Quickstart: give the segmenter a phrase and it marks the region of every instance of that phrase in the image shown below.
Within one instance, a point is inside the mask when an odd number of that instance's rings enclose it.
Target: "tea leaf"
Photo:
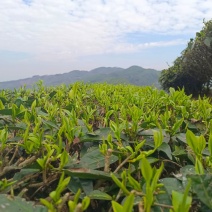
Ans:
[[[91,198],[89,199],[93,199],[106,200],[112,200],[112,197],[106,193],[98,190],[93,190],[88,196]]]
[[[193,190],[201,201],[211,209],[212,209],[212,183],[211,185],[212,179],[212,175],[210,174],[207,174],[203,175],[188,175],[188,176],[192,181],[192,188]]]
[[[8,195],[2,194],[0,194],[0,207],[2,211],[7,212],[15,211],[32,212],[45,212],[49,211],[43,206],[37,205],[33,202],[27,201],[25,199],[18,197],[13,197]]]

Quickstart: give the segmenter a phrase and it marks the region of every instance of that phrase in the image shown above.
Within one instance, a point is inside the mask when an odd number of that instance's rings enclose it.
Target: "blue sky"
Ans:
[[[121,67],[125,68],[134,65],[161,70],[168,67],[186,46],[190,38],[195,37],[195,33],[203,28],[203,19],[210,20],[212,17],[212,0],[59,0],[1,0],[0,9],[0,70],[1,76],[0,81],[14,80],[39,75],[62,73],[68,72],[72,70],[90,70],[100,66]]]

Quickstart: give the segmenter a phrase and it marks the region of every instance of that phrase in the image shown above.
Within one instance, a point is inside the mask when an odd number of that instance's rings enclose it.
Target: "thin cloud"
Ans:
[[[184,46],[187,42],[186,40],[176,39],[178,40],[165,41],[153,42],[149,42],[138,44],[121,43],[116,45],[114,45],[114,49],[113,49],[107,52],[121,53],[125,52],[126,53],[132,53],[140,51],[144,49],[150,48],[161,47],[175,46],[184,44]]]
[[[122,53],[137,52],[147,48],[154,48],[164,46],[172,46],[185,44],[187,42],[180,35],[193,34],[201,29],[203,18],[210,19],[212,12],[212,0],[206,0],[146,0],[87,0],[89,1],[79,0],[2,0],[0,6],[0,18],[1,22],[0,33],[0,50],[27,52],[33,58],[37,60],[50,61],[52,60],[75,61],[79,58],[88,55],[95,55],[107,53]],[[124,35],[129,34],[134,32],[154,34],[179,35],[178,39],[169,37],[168,41],[159,40],[150,42],[141,41],[135,44],[124,39]]]

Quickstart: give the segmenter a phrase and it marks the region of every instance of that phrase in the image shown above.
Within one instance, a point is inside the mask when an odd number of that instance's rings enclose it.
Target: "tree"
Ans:
[[[196,34],[195,39],[191,39],[188,43],[187,47],[183,52],[182,50],[181,56],[176,59],[171,67],[162,71],[159,81],[163,89],[167,90],[171,87],[176,89],[180,88],[180,89],[184,88],[185,92],[188,94],[192,94],[196,95],[201,93],[206,90],[209,91],[211,86],[212,76],[212,20],[207,22],[203,22],[204,26],[202,30]]]

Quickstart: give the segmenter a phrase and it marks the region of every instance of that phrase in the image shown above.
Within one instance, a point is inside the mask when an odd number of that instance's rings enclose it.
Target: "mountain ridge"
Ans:
[[[159,87],[158,79],[161,72],[154,69],[146,69],[135,65],[125,69],[118,67],[100,67],[93,69],[89,71],[81,70],[75,70],[65,73],[56,74],[52,75],[35,75],[31,77],[22,79],[0,82],[0,89],[11,89],[18,88],[22,86],[30,87],[34,84],[40,80],[43,80],[45,86],[54,86],[62,84],[69,84],[73,83],[77,81],[82,81],[87,83],[90,82],[90,83],[105,82],[115,84],[123,83],[143,86],[152,85]]]

